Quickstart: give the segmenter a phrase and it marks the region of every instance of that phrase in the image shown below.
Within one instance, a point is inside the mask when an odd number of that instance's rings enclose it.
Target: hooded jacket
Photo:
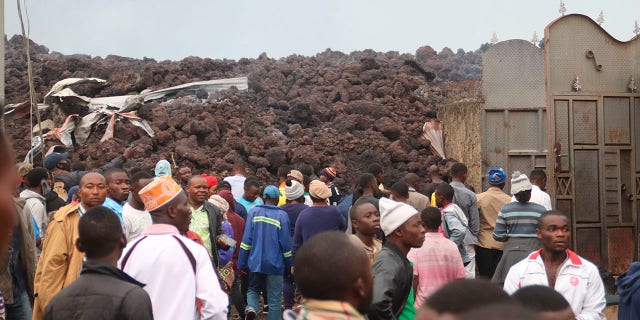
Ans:
[[[58,293],[45,308],[44,319],[48,320],[81,318],[86,319],[138,319],[142,320],[153,319],[152,306],[149,296],[143,288],[144,285],[113,266],[103,263],[87,262],[79,278],[73,283]]]
[[[29,189],[24,189],[20,194],[20,198],[24,199],[25,201],[24,213],[32,216],[35,220],[39,229],[41,232],[41,237],[44,238],[45,232],[46,227],[48,223],[48,219],[46,207],[46,201],[45,197]]]
[[[618,319],[623,320],[640,319],[640,262],[633,262],[629,269],[616,280],[616,284],[618,287],[618,294],[620,295],[620,299],[618,313]]]

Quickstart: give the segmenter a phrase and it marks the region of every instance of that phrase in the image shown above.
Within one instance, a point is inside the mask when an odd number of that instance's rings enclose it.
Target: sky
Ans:
[[[150,0],[21,0],[29,16],[30,37],[33,41],[64,54],[85,54],[104,57],[111,54],[136,58],[150,57],[159,60],[178,60],[188,56],[196,56],[223,59],[256,58],[265,51],[269,57],[278,58],[296,54],[312,56],[327,49],[346,52],[369,49],[386,52],[415,53],[417,48],[428,45],[438,51],[448,47],[455,51],[459,48],[469,51],[478,49],[482,43],[489,42],[494,32],[499,40],[518,39],[531,40],[535,31],[541,39],[547,24],[560,16],[558,0],[414,0],[318,0],[314,1],[300,0],[190,0],[186,1]],[[633,37],[634,22],[640,19],[640,0],[564,0],[568,14],[579,13],[596,19],[601,10],[605,20],[603,27],[618,40],[627,41]],[[5,0],[5,32],[9,37],[21,33],[16,2]]]

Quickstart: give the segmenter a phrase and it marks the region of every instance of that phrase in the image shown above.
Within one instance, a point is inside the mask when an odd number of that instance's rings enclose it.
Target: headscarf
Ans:
[[[209,202],[213,203],[216,207],[220,208],[221,211],[225,221],[228,220],[227,217],[227,213],[229,210],[229,204],[225,199],[218,195],[213,195],[209,198]]]
[[[158,178],[165,175],[172,175],[170,163],[166,160],[161,160],[156,164],[155,169],[155,177]]]
[[[218,192],[219,193],[217,194],[225,200],[226,200],[229,205],[229,210],[235,212],[236,201],[235,200],[231,191],[227,190],[222,190]]]
[[[214,176],[208,176],[207,174],[203,173],[202,172],[201,176],[204,177],[207,182],[207,186],[209,189],[215,185],[216,187],[218,184],[218,179]]]

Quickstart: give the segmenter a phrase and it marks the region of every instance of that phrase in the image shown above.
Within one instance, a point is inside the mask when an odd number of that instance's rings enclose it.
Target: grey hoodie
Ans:
[[[20,198],[24,199],[26,202],[24,209],[24,213],[32,216],[35,221],[40,232],[40,237],[44,239],[44,235],[48,222],[48,217],[46,209],[46,201],[45,197],[31,190],[25,189],[20,194]]]

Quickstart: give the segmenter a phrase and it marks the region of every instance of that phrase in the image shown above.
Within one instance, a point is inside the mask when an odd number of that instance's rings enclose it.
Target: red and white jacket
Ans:
[[[561,294],[569,303],[577,319],[584,320],[596,320],[605,319],[603,312],[606,306],[604,286],[597,267],[592,263],[567,249],[567,260],[559,267],[554,289]],[[511,267],[504,282],[504,290],[510,295],[522,287],[532,285],[540,285],[549,286],[548,280],[544,264],[540,254],[542,249],[532,253],[525,259]]]

